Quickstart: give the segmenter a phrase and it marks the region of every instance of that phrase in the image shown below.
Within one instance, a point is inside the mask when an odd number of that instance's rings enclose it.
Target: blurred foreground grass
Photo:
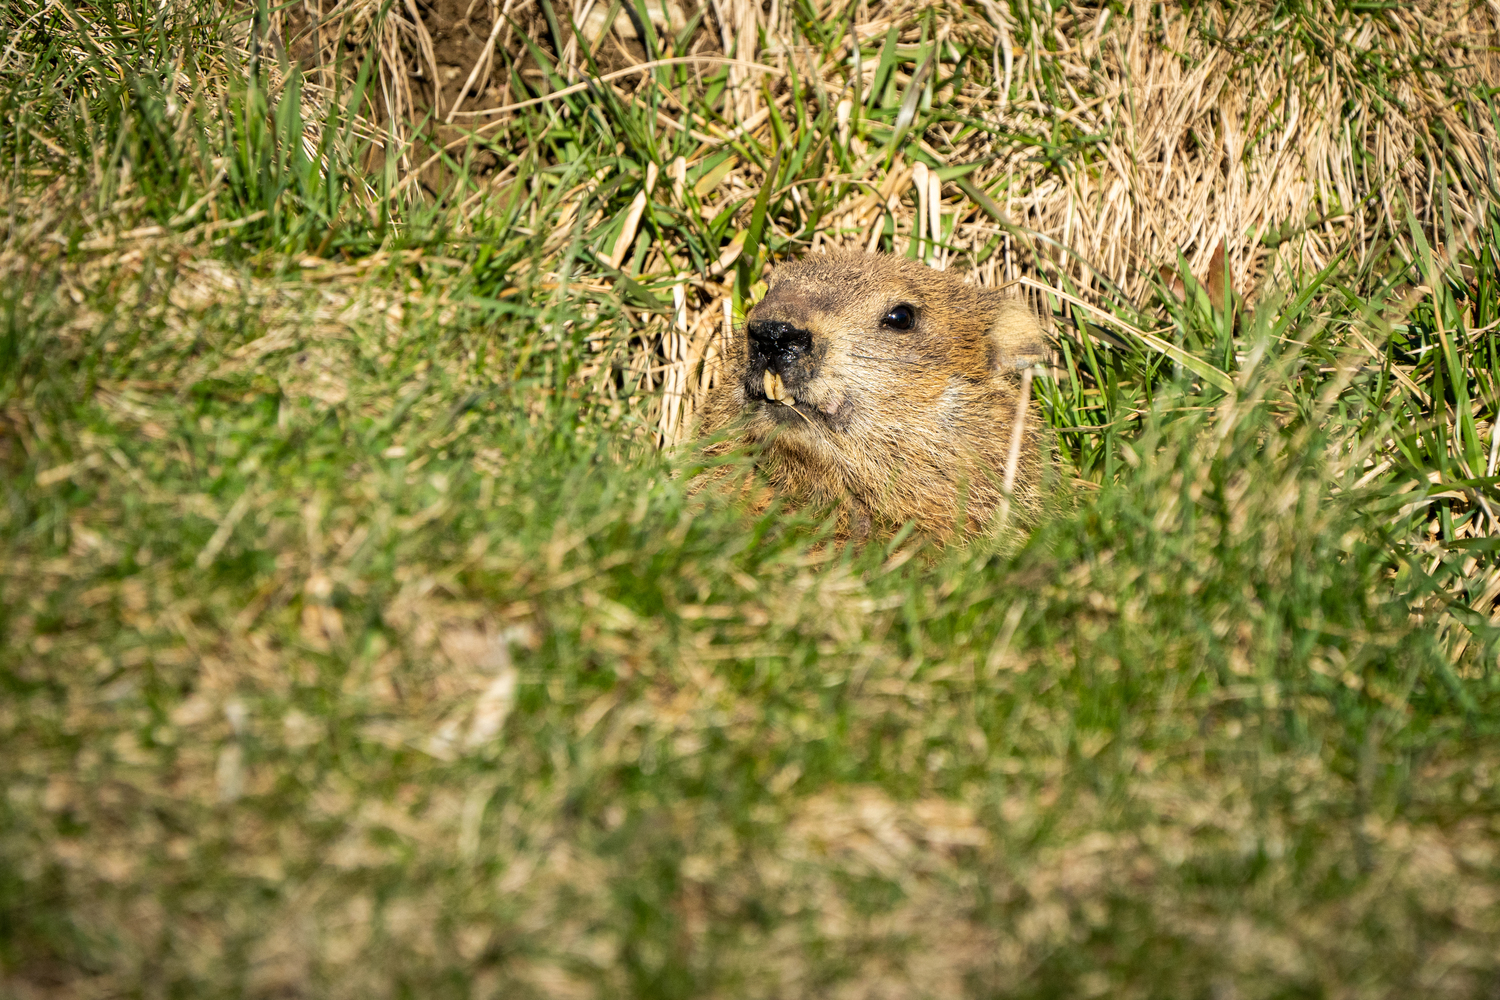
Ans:
[[[378,76],[371,61],[348,67],[353,96],[311,104],[220,11],[7,6],[6,201],[0,294],[0,630],[0,988],[16,996],[300,996],[1482,996],[1500,981],[1500,693],[1496,670],[1496,389],[1500,232],[1492,163],[1416,141],[1454,191],[1421,206],[1335,205],[1364,221],[1316,267],[1278,258],[1251,304],[1142,300],[1101,275],[1085,289],[1043,249],[1005,265],[1050,275],[1063,364],[1038,390],[1058,431],[1063,497],[1031,534],[944,547],[911,536],[847,549],[814,514],[775,510],[755,520],[688,486],[694,455],[651,447],[666,426],[651,350],[670,354],[672,288],[710,317],[842,197],[835,165],[899,153],[959,112],[968,82],[912,102],[931,52],[1011,78],[967,30],[1001,23],[1041,57],[1056,11],[1016,3],[1003,13],[966,10],[935,47],[937,13],[897,11],[859,54],[862,110],[840,135],[834,96],[777,88],[806,131],[769,121],[731,141],[746,164],[805,134],[829,146],[828,186],[775,201],[747,185],[708,212],[687,203],[718,153],[694,159],[695,183],[629,223],[635,195],[700,140],[652,127],[657,107],[581,92],[572,119],[547,104],[514,119],[516,184],[472,182],[457,159],[449,194],[418,199],[395,160],[369,173],[359,89]],[[928,252],[911,197],[857,234],[895,252]],[[735,112],[726,89],[667,79],[705,122]],[[1323,8],[1265,8],[1263,22],[1306,44]],[[1394,58],[1354,30],[1338,37],[1377,84]],[[1484,143],[1489,95],[1451,94]],[[985,241],[964,248],[956,208],[947,250],[982,267]],[[723,285],[709,266],[740,239]],[[605,261],[632,225],[631,257]],[[990,249],[1029,238],[1012,224]]]

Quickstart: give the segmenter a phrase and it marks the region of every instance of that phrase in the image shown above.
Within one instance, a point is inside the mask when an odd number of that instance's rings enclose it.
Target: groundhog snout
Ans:
[[[768,370],[784,377],[792,373],[796,365],[810,354],[812,343],[812,333],[785,321],[756,321],[747,326],[751,370],[757,374],[762,370]]]
[[[814,376],[813,334],[808,330],[789,321],[764,319],[750,321],[746,326],[747,356],[743,377],[746,396],[751,400],[772,400],[793,404],[802,390]]]

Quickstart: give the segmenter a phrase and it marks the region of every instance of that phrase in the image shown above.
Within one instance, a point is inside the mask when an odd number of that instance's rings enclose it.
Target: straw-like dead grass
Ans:
[[[909,248],[938,266],[970,267],[981,284],[1023,286],[1039,301],[1071,313],[1070,297],[1147,306],[1161,266],[1175,268],[1180,251],[1200,277],[1222,242],[1234,287],[1252,296],[1264,282],[1288,284],[1339,259],[1356,268],[1376,267],[1393,249],[1412,259],[1411,217],[1446,259],[1470,244],[1493,184],[1487,152],[1497,137],[1487,110],[1463,97],[1500,83],[1491,12],[1464,1],[1413,4],[1360,13],[1329,1],[1302,5],[1135,5],[1124,17],[1099,7],[985,4],[970,8],[899,3],[811,6],[709,3],[685,57],[701,78],[712,67],[693,58],[709,52],[731,57],[721,128],[696,116],[692,105],[664,93],[655,128],[691,132],[699,148],[662,172],[683,171],[743,141],[769,151],[781,141],[766,96],[795,144],[822,111],[837,109],[830,130],[847,137],[850,119],[881,105],[880,83],[903,96],[917,74],[918,105],[945,109],[917,141],[919,159],[857,136],[848,142],[853,170],[827,161],[824,174],[778,179],[792,199],[817,198],[823,221],[808,239],[772,217],[770,231],[786,252],[831,246]],[[675,313],[644,332],[631,359],[665,442],[682,440],[706,386],[701,367],[733,318],[724,303],[730,288],[712,280],[735,262],[732,240],[715,267],[698,274],[671,244],[648,243],[630,273],[675,286]],[[750,225],[748,195],[769,182],[761,165],[738,158],[702,195],[704,217],[740,198],[739,235]],[[494,136],[519,112],[506,107],[522,96],[514,81],[474,94],[461,119]],[[622,100],[646,100],[660,84],[645,66],[615,80]],[[664,176],[640,198],[683,209],[682,184]],[[588,73],[571,32],[557,69],[572,81]],[[891,66],[854,55],[856,44],[931,57],[930,66],[902,53]],[[595,189],[586,184],[565,198],[556,229],[566,233],[569,221]],[[834,32],[848,28],[833,45],[810,44],[799,14]],[[631,250],[641,215],[633,205],[615,249]],[[588,25],[601,4],[582,0],[571,9],[574,23]],[[521,0],[501,12],[522,20],[539,0]],[[509,52],[524,74],[528,52],[516,42]],[[963,79],[946,79],[960,61],[959,43],[966,47]],[[989,52],[988,63],[972,61],[971,49]],[[474,66],[492,79],[493,59]],[[929,167],[960,167],[950,179]],[[615,24],[636,35],[623,13]],[[449,28],[429,25],[418,38]]]

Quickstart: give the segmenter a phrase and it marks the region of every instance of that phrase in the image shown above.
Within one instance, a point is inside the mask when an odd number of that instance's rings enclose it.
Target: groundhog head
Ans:
[[[761,466],[778,488],[807,499],[845,504],[852,510],[854,531],[872,519],[894,526],[911,519],[928,529],[949,530],[962,513],[972,526],[984,521],[1001,497],[998,485],[1018,410],[1019,372],[1046,355],[1045,339],[1030,310],[1000,293],[965,284],[957,275],[897,257],[856,253],[810,256],[776,270],[769,290],[730,345],[722,386],[707,408],[710,429],[736,423],[747,442],[762,447]],[[1025,437],[1016,494],[1031,497],[1035,478],[1037,441],[1035,429]]]

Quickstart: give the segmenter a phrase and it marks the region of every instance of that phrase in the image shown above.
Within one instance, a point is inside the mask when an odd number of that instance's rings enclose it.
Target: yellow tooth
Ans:
[[[787,391],[781,375],[772,373],[768,368],[763,375],[763,385],[765,394],[769,400],[780,402],[789,406],[794,406],[796,401]]]

